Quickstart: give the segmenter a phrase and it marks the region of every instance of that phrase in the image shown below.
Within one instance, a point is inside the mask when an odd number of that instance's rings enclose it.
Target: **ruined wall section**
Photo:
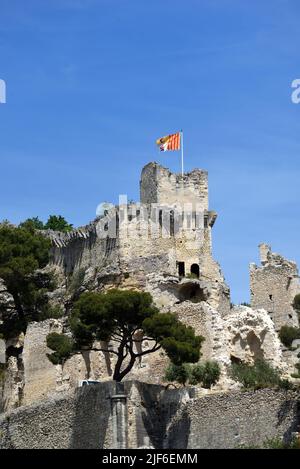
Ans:
[[[275,325],[277,331],[284,325],[299,327],[298,316],[292,306],[295,295],[300,292],[299,274],[296,263],[287,260],[281,256],[271,251],[271,247],[265,244],[260,244],[261,262],[261,267],[254,264],[250,264],[250,282],[251,304],[253,309],[263,308],[268,312]]]

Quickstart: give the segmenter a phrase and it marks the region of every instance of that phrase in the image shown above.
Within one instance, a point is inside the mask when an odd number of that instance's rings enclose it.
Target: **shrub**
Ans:
[[[191,368],[190,373],[189,383],[193,385],[198,383],[202,383],[202,388],[211,389],[212,385],[216,384],[219,379],[220,375],[220,367],[218,363],[214,361],[207,361],[203,364],[199,364],[195,365]]]
[[[296,438],[294,438],[289,442],[284,442],[281,438],[277,437],[278,438],[269,439],[264,442],[263,447],[267,449],[300,449],[300,440]]]
[[[299,316],[300,316],[300,294],[297,294],[294,298],[293,305],[292,305],[294,309],[295,309]]]
[[[42,320],[51,319],[58,319],[63,317],[64,315],[64,309],[62,306],[58,305],[48,305],[47,309],[45,311],[42,316]]]
[[[199,277],[194,273],[187,273],[185,276],[185,278],[192,279],[199,279]]]
[[[300,329],[290,326],[284,325],[286,326],[282,326],[279,332],[279,337],[281,341],[286,347],[290,348],[292,344],[293,340],[300,338]]]
[[[85,274],[85,270],[81,268],[72,275],[71,281],[69,285],[69,290],[73,295],[82,285],[84,280]]]
[[[284,442],[280,437],[276,437],[274,438],[268,439],[261,444],[259,445],[241,445],[237,448],[240,449],[300,449],[300,440],[295,437],[290,441],[288,442]]]
[[[188,364],[176,365],[172,363],[171,363],[166,370],[165,375],[165,379],[172,382],[176,381],[181,384],[185,385],[188,381],[190,376],[190,365]]]
[[[218,363],[214,361],[207,361],[202,364],[196,364],[194,365],[186,363],[178,366],[172,363],[169,366],[166,371],[165,378],[169,381],[176,381],[181,384],[186,384],[195,385],[201,383],[202,387],[209,389],[219,380],[220,374],[220,367]]]
[[[262,359],[258,359],[251,365],[244,363],[236,363],[232,364],[231,369],[231,376],[234,380],[238,381],[242,384],[245,389],[251,389],[255,390],[265,388],[276,387],[280,387],[285,388],[290,387],[290,383],[286,380],[281,380],[280,373],[277,369],[275,369],[265,361]]]
[[[63,363],[66,359],[70,357],[74,349],[74,343],[72,339],[65,335],[54,332],[47,335],[47,346],[54,351],[52,354],[47,354],[48,357],[53,364]]]
[[[0,384],[3,380],[4,382],[6,367],[7,366],[6,363],[0,363]]]
[[[299,362],[295,364],[295,368],[297,369],[297,373],[293,373],[291,376],[294,378],[295,378],[299,379],[300,377],[300,362]]]

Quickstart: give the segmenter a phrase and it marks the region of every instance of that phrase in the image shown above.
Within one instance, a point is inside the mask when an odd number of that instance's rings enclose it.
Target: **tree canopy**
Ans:
[[[44,228],[44,223],[37,217],[31,217],[33,218],[29,218],[23,222],[20,223],[19,227],[27,229],[30,231],[35,230],[43,230]]]
[[[72,230],[73,229],[73,225],[68,223],[65,219],[65,218],[59,215],[59,216],[54,215],[50,215],[44,227],[44,229],[50,229],[56,231],[67,232]]]
[[[60,215],[50,215],[45,225],[38,217],[27,218],[24,222],[20,223],[19,227],[24,228],[30,230],[45,230],[50,229],[56,231],[67,232],[73,230],[73,225],[68,223],[64,217]]]
[[[53,288],[53,278],[48,274],[38,271],[47,265],[49,258],[50,241],[43,236],[28,227],[15,227],[6,223],[0,225],[0,278],[3,279],[6,289],[13,297],[16,311],[13,313],[5,311],[5,307],[1,307],[4,320],[0,327],[0,332],[5,336],[11,336],[26,329],[27,322],[31,320],[37,320],[38,316],[47,308],[48,300],[45,292]]]
[[[140,357],[163,348],[172,362],[179,365],[185,362],[197,362],[200,356],[200,348],[204,337],[196,336],[193,329],[181,323],[173,313],[159,313],[149,293],[127,290],[112,289],[105,293],[86,292],[81,295],[74,305],[70,320],[70,325],[73,336],[73,351],[79,351],[82,347],[111,353],[117,356],[114,372],[113,379],[120,382],[129,372]],[[54,350],[53,357],[49,359],[56,362],[58,358],[63,359],[61,351],[66,345],[62,337],[59,345],[59,339],[55,338],[57,344],[49,343],[53,340],[49,336],[48,346]],[[101,347],[94,346],[96,341],[101,341]],[[142,347],[147,340],[148,348]],[[68,356],[71,351],[68,347]]]

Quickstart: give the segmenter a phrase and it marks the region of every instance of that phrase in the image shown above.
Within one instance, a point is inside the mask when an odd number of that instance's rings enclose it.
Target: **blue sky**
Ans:
[[[143,164],[155,160],[175,171],[180,171],[179,155],[173,152],[158,154],[154,144],[156,137],[184,128],[186,171],[198,167],[209,171],[210,206],[220,214],[213,230],[213,251],[231,288],[233,302],[249,301],[248,263],[259,260],[257,246],[262,241],[272,244],[273,250],[299,262],[300,105],[291,102],[291,82],[300,76],[299,43],[300,4],[298,0],[153,0],[149,2],[136,0],[0,0],[0,76],[7,84],[7,104],[0,104],[0,156],[1,160],[0,219],[6,218],[15,223],[35,215],[46,221],[50,213],[62,214],[76,226],[85,224],[95,217],[96,205],[105,200],[117,202],[119,192],[137,201],[140,172]]]

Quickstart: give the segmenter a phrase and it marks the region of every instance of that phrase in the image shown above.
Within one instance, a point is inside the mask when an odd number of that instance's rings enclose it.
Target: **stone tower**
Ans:
[[[150,277],[156,275],[177,277],[179,280],[191,277],[205,283],[212,306],[228,311],[229,305],[229,290],[224,281],[219,265],[212,257],[211,231],[218,214],[208,210],[208,172],[197,169],[183,175],[175,174],[153,161],[144,167],[141,174],[139,203],[121,203],[111,209],[107,215],[97,219],[86,226],[66,234],[48,233],[53,241],[52,259],[54,264],[60,265],[68,275],[80,269],[89,270],[89,276],[97,275],[97,285],[123,285],[146,289]],[[109,228],[113,223],[117,229],[113,236]]]
[[[299,275],[296,263],[288,260],[278,254],[273,253],[269,245],[263,243],[259,245],[261,266],[256,266],[254,263],[250,264],[250,281],[251,307],[255,309],[262,308],[268,312],[275,325],[277,331],[284,325],[286,325],[298,327],[298,316],[292,306],[293,301],[296,294],[300,293]]]

